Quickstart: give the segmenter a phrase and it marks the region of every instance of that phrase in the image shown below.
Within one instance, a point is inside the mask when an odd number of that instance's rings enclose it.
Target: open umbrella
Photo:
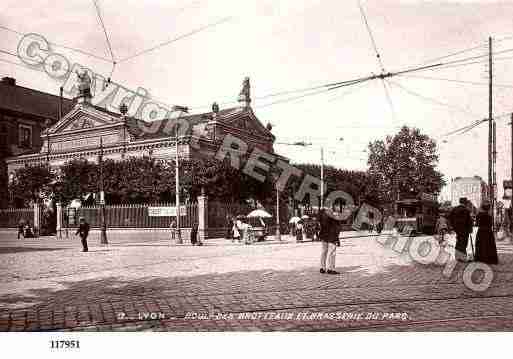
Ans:
[[[253,217],[268,218],[272,218],[272,215],[262,209],[257,209],[255,210],[254,210],[247,215],[247,217]]]
[[[305,214],[305,215],[302,216],[301,219],[309,219],[309,216]]]
[[[293,217],[289,220],[289,223],[294,223],[294,224],[300,221],[302,219],[296,216],[295,216]]]

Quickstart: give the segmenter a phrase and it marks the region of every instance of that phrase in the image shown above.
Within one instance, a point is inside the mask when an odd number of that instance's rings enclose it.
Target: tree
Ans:
[[[368,173],[375,178],[377,187],[383,200],[390,203],[403,196],[424,192],[438,194],[445,183],[443,176],[436,168],[438,161],[438,156],[435,141],[426,135],[421,133],[419,129],[403,126],[396,135],[386,137],[385,141],[379,140],[369,144],[369,156],[368,160],[369,168]]]
[[[379,194],[376,190],[377,182],[377,178],[364,171],[357,171],[341,169],[328,165],[324,165],[324,181],[326,185],[326,195],[333,191],[343,191],[351,196],[355,205],[358,205],[364,202],[370,203],[374,205],[380,205],[380,199]],[[303,173],[311,175],[320,180],[320,166],[312,164],[296,164],[295,167],[303,171]],[[293,178],[290,182],[289,189],[292,196],[295,187],[297,191],[302,180]],[[317,200],[312,203],[316,204]]]
[[[66,204],[75,198],[83,199],[86,194],[95,193],[98,191],[98,176],[97,165],[84,159],[77,159],[65,163],[61,168],[54,189],[58,200]]]
[[[51,185],[55,178],[54,172],[53,174],[47,165],[38,165],[34,166],[28,166],[20,168],[15,171],[13,183],[9,186],[14,198],[14,207],[26,207],[31,203],[36,202],[43,198],[48,197],[51,190]]]

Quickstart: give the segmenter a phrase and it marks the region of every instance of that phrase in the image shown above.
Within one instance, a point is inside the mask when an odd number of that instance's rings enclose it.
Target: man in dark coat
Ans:
[[[232,216],[227,215],[226,217],[227,229],[225,237],[227,239],[233,239],[233,229],[234,223],[231,217]]]
[[[336,247],[339,240],[340,227],[340,223],[330,209],[324,209],[324,208],[319,211],[319,222],[320,226],[319,237],[322,245],[321,258],[321,264],[320,273],[339,274],[339,272],[335,271]],[[326,267],[326,260],[328,264]]]
[[[81,240],[83,248],[83,252],[88,252],[88,248],[87,239],[90,227],[88,223],[85,221],[84,217],[80,217],[79,222],[79,227],[77,228],[76,235],[80,235]]]
[[[25,227],[26,223],[24,219],[20,219],[19,223],[18,224],[18,230],[17,239],[21,239],[20,238],[21,235],[24,239],[25,237]]]
[[[198,228],[198,223],[196,222],[194,222],[192,227],[191,230],[191,243],[192,245],[196,245],[197,244]]]
[[[469,236],[472,232],[473,227],[473,223],[469,209],[467,207],[467,198],[460,198],[459,202],[460,204],[454,208],[451,212],[449,216],[449,221],[452,228],[456,233],[456,237],[455,256],[458,261],[466,261],[466,257],[467,255],[466,251],[468,243]]]

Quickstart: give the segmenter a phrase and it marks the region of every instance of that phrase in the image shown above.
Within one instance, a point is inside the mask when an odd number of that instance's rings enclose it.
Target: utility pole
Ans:
[[[45,121],[46,133],[46,137],[47,143],[46,141],[47,149],[46,160],[48,168],[50,168],[50,136],[49,131],[51,126],[51,122],[49,118]]]
[[[510,179],[513,187],[513,112],[511,115],[511,123],[510,121],[511,129],[511,139],[510,137],[511,145],[511,158]],[[510,205],[510,228],[512,227],[513,223],[513,188],[512,188],[511,192]]]
[[[495,204],[494,202],[495,192],[493,180],[493,114],[493,91],[493,84],[492,53],[492,39],[493,38],[489,37],[489,99],[489,115],[488,119],[489,127],[488,154],[488,179],[489,197],[491,206],[492,224],[494,229],[494,218]]]
[[[175,192],[176,214],[177,241],[180,245],[183,243],[181,235],[180,220],[180,198],[179,191],[180,187],[179,182],[179,162],[178,147],[179,143],[178,136],[178,123],[175,127]]]
[[[59,99],[58,114],[58,120],[59,122],[62,118],[63,106],[63,87],[61,86],[59,90],[60,95]]]
[[[276,231],[276,238],[281,241],[280,223],[279,204],[279,198],[280,194],[277,184],[276,187],[276,226],[277,224]]]
[[[102,244],[108,244],[106,232],[106,226],[105,203],[104,185],[103,164],[103,144],[102,137],[100,137],[100,153],[99,157],[100,177],[100,218],[101,222],[100,227],[101,225],[100,242]]]
[[[321,189],[320,198],[320,208],[324,208],[324,151],[322,145],[320,150],[321,152],[321,180],[320,191]]]
[[[178,155],[179,149],[178,147],[179,143],[179,135],[178,131],[179,127],[179,122],[177,119],[175,126],[175,191],[176,213],[176,218],[177,240],[178,245],[184,243],[181,236],[180,217],[181,213],[180,212],[180,197],[179,190],[180,192],[179,175],[179,153]],[[176,105],[172,107],[173,111],[178,111],[184,113],[188,113],[189,108],[185,106],[178,106]],[[182,116],[180,115],[178,119]]]
[[[493,199],[494,206],[493,208],[494,212],[494,216],[499,217],[499,209],[497,205],[498,200],[496,195],[497,191],[496,170],[496,162],[497,157],[496,144],[496,122],[494,119],[492,123],[493,125],[493,138],[492,136],[493,144],[493,182],[494,194],[493,192],[494,200]]]

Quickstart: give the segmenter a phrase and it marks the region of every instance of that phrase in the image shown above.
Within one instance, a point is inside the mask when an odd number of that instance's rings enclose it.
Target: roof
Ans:
[[[20,86],[10,83],[4,81],[0,81],[0,108],[4,109],[51,119],[58,120],[58,115],[59,103],[60,97],[33,89]],[[73,108],[73,101],[63,97],[63,104],[62,113],[65,114]]]
[[[173,125],[176,119],[165,119],[151,122],[147,122],[137,119],[131,118],[128,122],[132,132],[139,139],[151,139],[156,138],[169,137],[170,135],[169,131],[173,131],[173,127],[167,126],[166,125],[169,121]],[[249,116],[252,110],[239,107],[234,107],[218,111],[216,117],[216,121],[222,122],[229,119],[240,117]],[[205,113],[183,116],[179,118],[188,122],[192,128],[192,126],[200,124],[205,124],[215,119],[213,111]],[[154,131],[141,131],[145,127],[154,129]]]

